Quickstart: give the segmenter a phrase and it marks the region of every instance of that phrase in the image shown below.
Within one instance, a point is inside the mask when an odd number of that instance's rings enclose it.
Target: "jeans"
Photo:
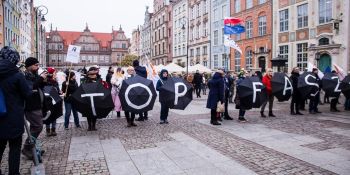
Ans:
[[[169,111],[168,105],[167,107],[166,105],[161,103],[161,111],[160,120],[163,121],[167,120],[168,115]]]
[[[9,143],[9,155],[8,159],[9,171],[9,175],[19,175],[20,161],[21,153],[22,139],[22,135],[18,137],[11,139],[0,139],[0,165],[7,143]]]
[[[320,99],[320,93],[317,93],[317,95],[311,98],[310,99],[309,106],[309,110],[310,112],[314,111],[314,112],[318,111],[318,106]]]
[[[274,96],[273,95],[269,95],[268,97],[268,101],[266,101],[266,102],[262,104],[261,108],[261,112],[264,112],[265,108],[268,102],[269,104],[269,113],[272,113],[274,98]]]
[[[350,98],[346,98],[345,101],[344,105],[345,109],[346,110],[350,110]]]
[[[71,112],[73,112],[74,122],[76,126],[80,126],[79,121],[78,114],[77,110],[73,107],[71,103],[67,102],[65,102],[65,120],[64,124],[65,128],[68,128],[69,124],[69,123]]]
[[[56,129],[54,128],[56,128],[56,124],[57,124],[56,120],[52,121],[50,124],[46,124],[46,128]],[[51,124],[51,128],[50,126]]]
[[[244,118],[244,117],[246,110],[242,109],[239,109],[239,118]]]

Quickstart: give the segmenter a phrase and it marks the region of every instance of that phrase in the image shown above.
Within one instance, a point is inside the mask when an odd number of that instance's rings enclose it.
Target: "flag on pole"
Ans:
[[[240,25],[229,26],[225,25],[224,28],[224,33],[225,35],[238,34],[245,32],[245,27]]]
[[[241,19],[232,17],[226,17],[224,20],[224,25],[230,24],[231,25],[237,24],[243,22]]]
[[[337,64],[333,63],[335,69],[339,77],[340,82],[341,81],[345,78],[346,74],[347,73],[343,70],[345,69],[343,69],[339,66]]]
[[[225,38],[224,43],[224,45],[229,47],[233,48],[239,52],[241,53],[239,54],[242,54],[242,50],[240,48],[235,42],[235,41],[231,39],[227,36],[223,37]]]

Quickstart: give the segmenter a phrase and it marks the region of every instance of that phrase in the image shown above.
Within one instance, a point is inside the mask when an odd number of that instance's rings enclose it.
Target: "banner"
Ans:
[[[69,45],[67,53],[67,56],[66,61],[68,62],[75,63],[79,63],[80,52],[81,48],[80,46],[70,45]]]
[[[224,25],[230,24],[231,25],[237,24],[243,22],[241,19],[232,17],[226,17],[224,20]]]
[[[240,25],[228,26],[225,25],[224,28],[224,33],[225,35],[238,34],[245,32],[245,27]]]
[[[235,42],[235,41],[231,39],[227,36],[223,37],[225,38],[224,43],[224,45],[229,47],[233,48],[239,52],[241,53],[239,54],[242,54],[242,50],[240,48]]]

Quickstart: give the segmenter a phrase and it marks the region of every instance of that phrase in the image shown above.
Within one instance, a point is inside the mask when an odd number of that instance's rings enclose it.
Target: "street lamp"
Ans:
[[[35,19],[36,35],[36,58],[39,59],[38,44],[39,44],[38,33],[39,32],[38,25],[38,17],[40,17],[41,22],[46,22],[45,16],[48,12],[48,8],[45,6],[42,5],[34,8],[35,10]],[[42,32],[41,29],[40,32]]]
[[[188,43],[189,39],[189,25],[187,25],[187,36],[186,40],[187,44],[185,45],[187,45],[186,50],[186,73],[188,76],[189,62],[188,52],[189,48],[189,41]],[[186,22],[186,18],[184,18],[184,20],[182,22],[182,28],[180,29],[185,30],[186,30],[186,26],[185,28]]]

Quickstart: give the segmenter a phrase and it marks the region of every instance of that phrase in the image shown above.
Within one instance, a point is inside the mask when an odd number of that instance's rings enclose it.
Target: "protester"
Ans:
[[[8,166],[8,174],[13,175],[21,174],[19,173],[20,166],[20,157],[21,152],[22,138],[24,131],[24,107],[25,99],[31,95],[31,91],[27,84],[24,76],[16,65],[20,61],[20,56],[18,52],[13,48],[5,46],[0,52],[0,88],[4,95],[4,99],[6,103],[6,114],[0,117],[0,174],[2,174],[1,167],[3,167],[1,163],[3,156],[7,143],[8,143],[9,147]]]
[[[304,101],[302,97],[301,98],[301,94],[297,87],[298,83],[298,79],[300,75],[299,73],[299,69],[298,67],[294,67],[291,74],[292,74],[290,78],[292,82],[291,82],[293,87],[293,91],[291,103],[290,107],[291,115],[304,115],[299,111],[300,105],[303,101]]]
[[[51,86],[56,89],[56,90],[60,95],[60,91],[58,82],[56,80],[56,71],[54,68],[50,67],[48,68],[47,69],[48,74],[47,79],[47,85],[50,86]],[[54,120],[50,120],[50,123],[47,123],[46,126],[46,135],[49,136],[55,136],[57,135],[56,130],[56,119],[52,119]],[[51,113],[50,117],[55,118],[57,118],[61,116],[62,114],[62,102],[58,102],[58,105],[57,103],[52,111],[50,111]],[[48,100],[51,100],[51,96],[50,99]]]
[[[318,110],[318,106],[320,99],[321,82],[319,77],[318,74],[318,70],[317,68],[313,68],[312,73],[314,77],[315,75],[316,79],[316,80],[319,86],[317,94],[315,96],[311,96],[310,98],[309,107],[309,113],[311,114],[322,113]]]
[[[167,121],[169,111],[169,107],[164,103],[160,102],[161,104],[160,122],[160,124],[168,124],[168,119]],[[156,85],[156,89],[157,91],[161,91],[162,89],[160,88],[164,85],[168,78],[168,71],[164,69],[162,70],[161,70],[160,74],[160,78],[157,83]]]
[[[274,96],[272,94],[271,79],[273,75],[273,70],[270,68],[268,68],[266,74],[262,79],[262,82],[266,88],[268,97],[269,109],[269,117],[276,117],[273,113],[273,108]],[[265,108],[267,104],[267,100],[261,107],[260,113],[261,115],[261,117],[266,118],[266,115],[264,113]]]
[[[201,98],[201,94],[199,93],[201,93],[202,81],[203,81],[202,78],[203,78],[201,74],[200,75],[199,71],[198,69],[194,75],[193,82],[197,97],[197,98]]]
[[[75,126],[78,128],[81,128],[79,121],[78,113],[74,106],[72,105],[71,100],[71,95],[78,89],[78,85],[76,81],[76,77],[74,72],[72,71],[70,71],[66,76],[66,82],[65,80],[62,84],[62,91],[64,94],[65,113],[64,124],[65,129],[68,130],[69,128],[69,122],[71,114],[72,112],[73,114]],[[69,82],[68,80],[69,78]]]
[[[234,92],[236,77],[238,76],[234,73],[231,74],[232,83],[230,87],[229,99],[229,103],[233,103]]]
[[[238,118],[239,122],[247,122],[247,120],[245,118],[246,109],[242,106],[240,104],[240,99],[238,93],[239,95],[239,86],[241,82],[245,79],[245,77],[249,75],[249,72],[248,72],[243,69],[242,71],[241,69],[236,85],[237,83],[237,94],[235,100],[236,105],[236,109],[239,109],[239,116]]]
[[[335,97],[330,100],[330,111],[333,112],[339,112],[341,111],[337,109],[337,104],[339,100],[339,96],[337,97]],[[338,73],[334,70],[333,69],[332,73],[336,74]],[[329,99],[328,100],[329,102]]]
[[[134,60],[133,62],[133,66],[136,74],[142,77],[147,79],[147,71],[145,67],[139,65],[139,61],[138,60]],[[137,121],[141,121],[148,120],[148,113],[147,111],[143,113],[140,113],[139,115],[139,119],[138,117]]]
[[[89,83],[102,82],[100,78],[98,77],[99,73],[98,75],[99,69],[96,67],[90,67],[88,71],[86,81],[83,83]],[[87,117],[88,125],[88,131],[96,131],[97,129],[96,127],[97,117],[89,116],[85,116]]]
[[[211,109],[211,119],[210,123],[213,125],[220,125],[222,124],[218,122],[217,111],[217,105],[219,101],[222,105],[224,102],[224,91],[225,91],[224,87],[224,83],[225,83],[223,78],[224,76],[224,72],[221,70],[217,70],[219,71],[215,72],[211,80],[208,81],[209,94],[208,96],[207,103],[206,107],[210,109]]]
[[[127,122],[127,127],[138,126],[134,123],[135,117],[135,113],[127,111],[124,111]],[[135,72],[134,67],[131,67],[131,66],[127,68],[127,73],[125,77],[125,79],[132,78],[134,76]]]
[[[203,95],[206,95],[207,84],[207,80],[206,75],[204,72],[202,75],[202,89]]]
[[[230,87],[231,87],[233,83],[234,85],[233,80],[233,78],[231,77],[229,72],[227,72],[224,78],[224,90],[225,90],[224,94],[225,106],[224,119],[227,120],[233,120],[233,118],[229,116],[228,111],[228,107],[230,95]]]
[[[117,68],[113,75],[111,79],[111,83],[112,87],[111,93],[115,108],[114,108],[117,113],[117,117],[121,117],[121,113],[120,113],[122,110],[121,102],[119,97],[119,93],[123,79],[124,79],[124,75],[122,74],[122,70],[121,68]]]
[[[113,69],[114,68],[110,67],[108,68],[108,72],[106,76],[106,81],[108,85],[109,88],[112,88],[111,79],[114,72],[113,73]]]
[[[39,76],[38,72],[39,68],[39,63],[37,59],[32,57],[26,58],[25,65],[26,69],[25,74],[26,81],[32,91],[31,95],[26,101],[25,110],[25,114],[26,118],[30,124],[30,131],[31,135],[34,139],[38,138],[43,128],[43,110],[42,112],[43,106],[43,98],[44,96],[43,89],[46,83],[44,82],[47,78],[47,72],[42,72]],[[32,146],[29,142],[29,136],[25,142],[22,152],[28,159],[32,159],[33,155],[32,154]],[[43,149],[41,153],[42,155],[45,151]]]

